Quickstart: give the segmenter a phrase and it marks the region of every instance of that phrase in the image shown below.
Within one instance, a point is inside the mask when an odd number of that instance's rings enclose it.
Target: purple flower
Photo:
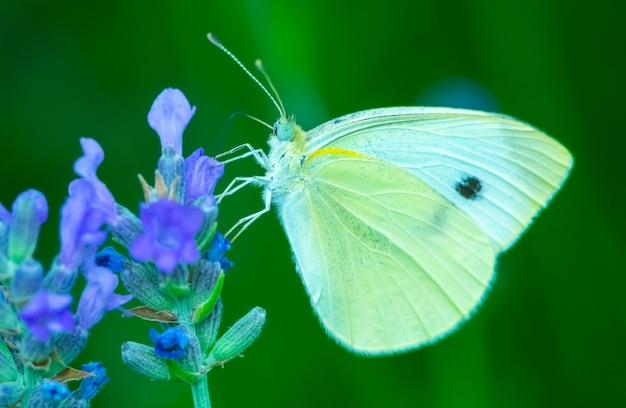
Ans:
[[[20,317],[34,336],[39,340],[43,342],[47,341],[51,334],[62,331],[68,331],[72,329],[74,325],[74,320],[69,308],[72,298],[70,295],[61,295],[48,292],[43,290],[38,292],[20,312]]]
[[[178,156],[182,156],[182,134],[194,113],[196,108],[191,106],[181,91],[177,89],[167,88],[160,94],[154,102],[148,115],[148,121],[150,125],[158,134],[161,140],[162,149],[163,153],[167,147],[172,148]]]
[[[116,203],[112,195],[104,183],[99,180],[96,174],[97,169],[104,159],[104,153],[100,145],[94,139],[86,138],[81,138],[80,141],[84,155],[77,159],[74,165],[74,169],[76,173],[91,184],[95,195],[95,200],[91,203],[92,207],[97,208],[103,212],[107,221],[111,223],[115,221],[116,215]],[[71,186],[70,187],[70,195],[72,195]]]
[[[217,182],[222,176],[224,172],[224,165],[216,160],[204,155],[204,150],[201,147],[185,159],[185,203],[190,203],[202,196],[207,196],[212,195]]]
[[[70,270],[76,270],[83,262],[87,258],[94,254],[98,246],[106,240],[106,233],[101,229],[105,221],[105,214],[96,207],[91,206],[96,196],[91,184],[82,178],[70,183],[70,195],[62,207],[60,228],[61,242],[60,263]]]
[[[70,270],[74,270],[86,260],[90,259],[95,254],[97,247],[105,241],[107,235],[101,228],[106,222],[113,223],[116,218],[116,205],[113,197],[105,185],[96,177],[96,169],[102,161],[104,156],[101,148],[94,139],[81,138],[81,144],[85,155],[77,160],[74,167],[77,174],[84,177],[71,182],[69,188],[69,196],[62,209],[62,214],[60,231],[61,241],[60,262]]]
[[[184,357],[186,353],[185,349],[189,342],[189,338],[185,332],[177,328],[171,328],[160,334],[152,328],[150,330],[150,337],[155,344],[155,354],[160,357],[174,359]]]
[[[106,375],[106,370],[100,362],[90,362],[92,363],[82,364],[81,370],[95,375],[86,377],[82,380],[78,390],[77,391],[77,397],[81,399],[89,401],[94,397],[109,379]]]
[[[82,294],[78,305],[77,312],[78,324],[83,330],[87,331],[94,325],[99,322],[107,311],[119,308],[123,304],[132,299],[132,295],[121,295],[114,293],[119,283],[118,276],[106,268],[93,265],[85,275],[88,282]]]
[[[202,226],[204,214],[199,208],[180,204],[174,201],[166,200],[161,200],[141,206],[140,217],[145,231],[132,243],[129,249],[131,255],[137,260],[142,262],[153,260],[159,270],[168,274],[173,272],[179,262],[192,263],[199,259],[200,254],[195,242],[194,237]]]

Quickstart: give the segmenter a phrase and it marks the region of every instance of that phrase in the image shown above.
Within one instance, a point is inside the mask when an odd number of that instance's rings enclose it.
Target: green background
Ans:
[[[225,127],[232,112],[243,112],[273,123],[278,114],[266,97],[229,59],[206,40],[206,33],[212,31],[248,66],[261,57],[288,110],[307,129],[343,114],[374,107],[448,103],[450,96],[441,93],[441,85],[471,81],[479,90],[452,89],[474,103],[484,91],[490,107],[543,128],[569,148],[575,157],[575,167],[563,189],[514,248],[500,258],[497,279],[479,312],[455,333],[434,346],[390,358],[370,359],[349,354],[327,337],[319,325],[292,264],[289,246],[273,213],[262,218],[235,242],[229,256],[237,265],[228,274],[223,296],[225,328],[256,304],[268,310],[265,331],[244,357],[208,374],[214,407],[305,407],[431,407],[626,406],[625,220],[624,113],[626,41],[622,14],[615,1],[518,0],[341,2],[336,0],[296,1],[78,1],[64,2],[0,0],[0,201],[8,206],[19,192],[31,186],[45,192],[52,210],[36,256],[48,265],[58,248],[58,213],[73,175],[72,163],[80,154],[78,137],[91,136],[102,144],[107,156],[99,173],[119,202],[135,211],[142,197],[136,175],[142,172],[150,181],[161,149],[155,133],[147,125],[146,116],[153,100],[164,87],[179,87],[198,109],[185,134],[185,154],[204,146],[211,155],[245,142],[264,148],[268,130],[241,115]],[[87,350],[73,364],[103,360],[112,379],[94,401],[93,407],[191,407],[190,390],[182,384],[149,381],[120,363],[119,345],[127,340],[149,343],[147,322],[122,318],[114,311],[93,330]],[[252,188],[222,203],[220,221],[223,228],[261,207],[259,192]],[[261,173],[251,160],[228,167],[224,178]]]

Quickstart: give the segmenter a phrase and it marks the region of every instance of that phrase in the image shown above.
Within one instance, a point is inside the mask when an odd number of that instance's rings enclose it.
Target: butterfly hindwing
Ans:
[[[305,160],[301,169],[302,185],[284,197],[279,210],[300,273],[311,299],[313,307],[331,336],[355,352],[367,354],[388,354],[416,348],[446,334],[462,321],[481,300],[492,278],[495,256],[487,237],[473,220],[418,178],[400,167],[363,154],[335,149],[321,150]]]

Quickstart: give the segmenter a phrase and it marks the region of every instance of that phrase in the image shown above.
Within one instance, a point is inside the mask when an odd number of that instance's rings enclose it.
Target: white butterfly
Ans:
[[[346,348],[358,354],[385,355],[414,349],[442,338],[467,318],[482,300],[493,278],[496,257],[514,243],[564,182],[573,163],[572,156],[563,146],[534,127],[507,116],[460,109],[416,107],[401,107],[369,110],[340,117],[306,132],[285,117],[280,106],[281,117],[269,139],[270,154],[250,148],[246,155],[253,155],[266,170],[265,177],[237,178],[225,191],[226,196],[251,182],[263,185],[266,208],[241,220],[235,226],[245,228],[274,204],[292,248],[296,265],[315,311],[329,335]],[[213,36],[209,38],[238,62]]]

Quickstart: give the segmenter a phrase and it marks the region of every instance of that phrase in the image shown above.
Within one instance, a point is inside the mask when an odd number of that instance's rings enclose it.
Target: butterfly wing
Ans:
[[[304,161],[301,172],[303,184],[282,198],[279,207],[280,217],[289,238],[299,272],[310,296],[313,307],[330,336],[354,352],[373,355],[388,354],[416,348],[446,334],[466,318],[481,300],[493,276],[495,256],[488,237],[473,220],[421,180],[402,168],[362,154],[338,149],[322,149]]]
[[[323,148],[331,147],[359,152],[399,166],[419,178],[472,218],[490,239],[495,252],[499,252],[509,247],[530,224],[539,210],[547,204],[566,178],[573,161],[568,151],[560,144],[535,128],[509,117],[481,112],[457,109],[408,107],[370,110],[343,116],[309,131],[306,151],[310,154]]]

